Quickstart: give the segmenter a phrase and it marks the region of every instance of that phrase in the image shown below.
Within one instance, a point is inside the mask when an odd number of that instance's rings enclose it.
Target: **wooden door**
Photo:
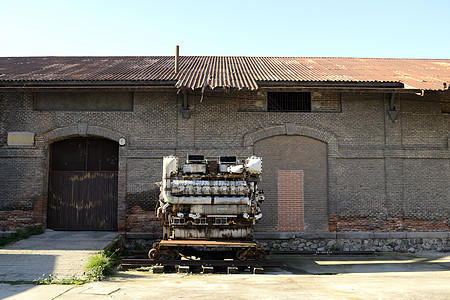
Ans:
[[[51,157],[49,183],[48,216],[48,228],[59,230],[117,230],[118,165],[118,146],[116,142],[104,139],[86,138],[74,138],[52,143],[51,148]]]

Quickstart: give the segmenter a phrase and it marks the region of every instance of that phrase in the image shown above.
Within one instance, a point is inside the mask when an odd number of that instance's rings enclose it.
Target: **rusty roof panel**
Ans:
[[[0,81],[4,86],[11,82],[51,82],[78,81],[82,82],[109,81],[142,81],[144,85],[146,81],[174,81],[177,88],[185,88],[196,89],[201,88],[205,85],[213,89],[219,87],[254,90],[265,83],[282,82],[300,83],[305,82],[348,82],[367,83],[398,82],[402,83],[408,88],[428,90],[444,90],[444,82],[448,86],[450,82],[450,59],[391,59],[304,57],[253,57],[231,56],[180,56],[179,73],[174,73],[174,56],[149,56],[147,57],[7,57],[0,58]]]

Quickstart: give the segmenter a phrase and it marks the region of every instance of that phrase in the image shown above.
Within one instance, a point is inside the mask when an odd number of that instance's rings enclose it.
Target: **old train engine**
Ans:
[[[253,156],[240,161],[234,156],[221,157],[217,160],[206,160],[202,155],[188,155],[186,162],[181,166],[178,157],[168,156],[163,158],[163,181],[159,183],[161,191],[157,213],[162,219],[163,229],[163,240],[251,240],[252,227],[262,216],[260,205],[264,198],[263,192],[258,190],[258,183],[261,179],[262,167],[262,162],[261,158]]]

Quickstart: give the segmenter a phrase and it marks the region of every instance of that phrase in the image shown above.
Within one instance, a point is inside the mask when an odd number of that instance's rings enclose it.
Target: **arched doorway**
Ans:
[[[78,137],[55,142],[50,145],[50,165],[48,203],[47,227],[56,230],[117,230],[118,186],[118,143],[107,139]]]
[[[256,228],[257,231],[299,232],[308,231],[328,231],[327,183],[327,143],[314,138],[298,135],[277,135],[264,138],[255,142],[253,146],[254,154],[261,157],[263,162],[263,178],[260,187],[265,193],[266,199],[262,206],[263,218]]]

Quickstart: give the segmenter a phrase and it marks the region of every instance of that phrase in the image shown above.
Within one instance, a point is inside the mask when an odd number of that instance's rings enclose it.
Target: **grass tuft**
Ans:
[[[120,259],[119,255],[115,252],[106,251],[102,251],[101,253],[95,255],[90,258],[89,262],[85,268],[85,273],[86,278],[90,281],[100,281],[106,277],[114,273],[114,268],[120,263]]]
[[[34,281],[35,284],[42,285],[54,284],[71,285],[80,285],[89,282],[95,281],[99,281],[103,280],[107,276],[112,275],[116,266],[120,263],[120,257],[117,253],[118,250],[114,252],[108,251],[103,250],[103,251],[89,258],[89,262],[85,268],[84,276],[82,278],[74,276],[67,278],[63,279],[59,279],[55,276],[53,274],[45,275],[37,280]]]

